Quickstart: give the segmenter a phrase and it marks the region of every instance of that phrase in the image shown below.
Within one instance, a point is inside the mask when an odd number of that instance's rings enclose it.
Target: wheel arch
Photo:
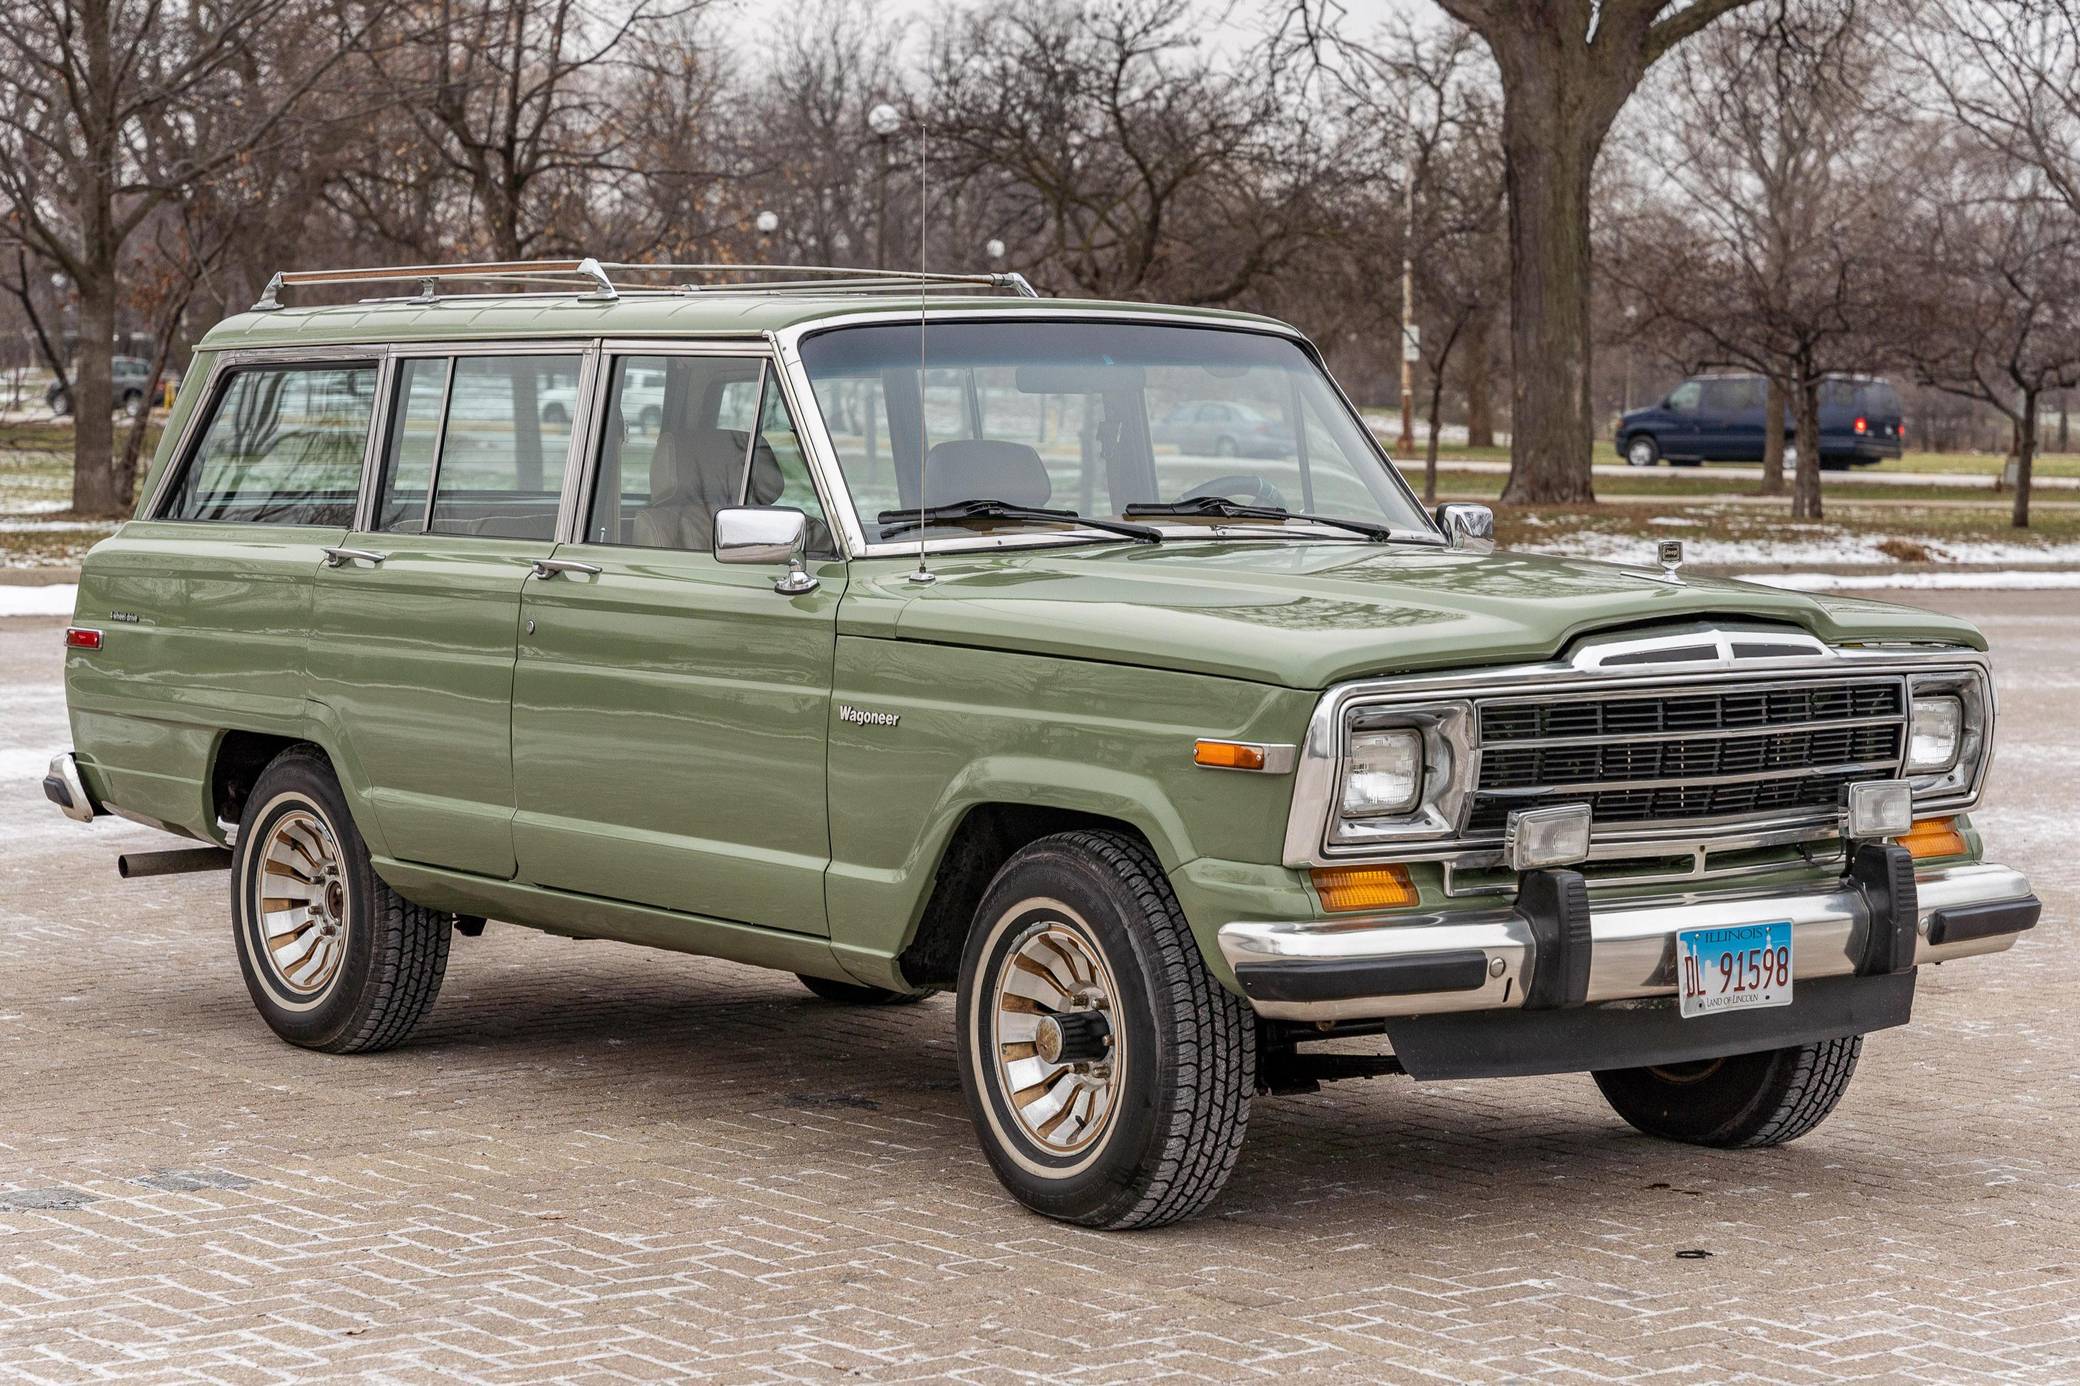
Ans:
[[[1025,802],[991,801],[969,805],[947,836],[937,856],[930,886],[914,928],[893,961],[901,980],[913,987],[954,985],[958,978],[961,956],[983,896],[999,871],[1019,850],[1044,838],[1075,830],[1100,830],[1124,833],[1148,845],[1160,859],[1164,853],[1141,826],[1125,818],[1084,808]]]
[[[385,855],[387,850],[378,819],[367,799],[366,783],[343,728],[322,704],[309,702],[303,724],[292,731],[229,727],[220,733],[211,753],[206,782],[207,803],[216,821],[238,823],[247,798],[262,772],[284,751],[305,745],[324,758],[338,781],[355,826],[374,854]]]

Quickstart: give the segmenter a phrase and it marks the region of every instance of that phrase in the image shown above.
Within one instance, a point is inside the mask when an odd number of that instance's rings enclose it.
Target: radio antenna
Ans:
[[[908,580],[918,584],[930,584],[937,580],[927,567],[925,534],[926,478],[929,445],[926,418],[926,260],[928,141],[929,109],[927,105],[919,111],[918,193],[919,197],[918,276],[919,302],[919,370],[917,379],[919,464],[917,481],[918,497],[918,563]]]

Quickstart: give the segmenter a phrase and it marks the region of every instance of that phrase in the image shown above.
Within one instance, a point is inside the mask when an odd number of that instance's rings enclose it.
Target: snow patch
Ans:
[[[2033,571],[1999,570],[1972,572],[1925,572],[1882,574],[1834,574],[1814,572],[1740,574],[1740,581],[1800,591],[1903,590],[2044,590],[2080,589],[2080,571]]]
[[[77,584],[17,585],[0,583],[0,617],[39,616],[71,617],[75,609],[78,593]]]
[[[1689,564],[1728,567],[1775,565],[1848,566],[1894,566],[1901,560],[1879,546],[1887,544],[1912,544],[1925,548],[1939,561],[1990,566],[2020,563],[2080,563],[2080,543],[2023,544],[1997,541],[1947,540],[1936,543],[1882,533],[1836,534],[1814,540],[1789,540],[1779,537],[1733,540],[1704,537],[1685,540],[1685,559]],[[1594,560],[1638,563],[1647,560],[1649,545],[1638,536],[1597,531],[1583,531],[1523,546],[1527,551]],[[1781,531],[1795,530],[1797,526],[1782,526]]]

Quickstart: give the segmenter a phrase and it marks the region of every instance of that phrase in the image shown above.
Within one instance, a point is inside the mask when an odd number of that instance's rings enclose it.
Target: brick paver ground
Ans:
[[[124,824],[69,825],[35,797],[44,758],[64,741],[55,626],[0,621],[0,937],[0,1376],[27,1381],[542,1380],[1126,1380],[1322,1376],[1371,1380],[2080,1380],[2080,1062],[2075,1043],[2076,777],[2080,777],[2080,618],[2069,593],[1945,599],[1986,622],[2000,656],[2005,742],[1986,828],[2000,856],[2033,872],[2048,922],[2009,954],[1925,974],[1914,1027],[1873,1037],[1856,1084],[1830,1123],[1780,1151],[1716,1154],[1645,1140],[1611,1116],[1586,1077],[1427,1086],[1382,1079],[1258,1103],[1243,1164],[1212,1217],[1147,1235],[1086,1234],[1022,1214],[1001,1194],[974,1145],[959,1097],[946,998],[900,1011],[853,1011],[814,1000],[784,975],[498,926],[457,946],[439,1005],[414,1044],[384,1056],[333,1059],[277,1043],[250,1010],[232,954],[221,875],[118,882],[113,852],[167,841]]]

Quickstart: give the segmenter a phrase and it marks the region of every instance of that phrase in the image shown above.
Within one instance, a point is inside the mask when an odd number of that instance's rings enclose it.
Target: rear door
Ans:
[[[315,696],[345,729],[391,853],[406,860],[500,878],[515,874],[511,821],[515,810],[510,709],[522,587],[535,563],[553,554],[573,434],[568,402],[581,397],[587,357],[577,348],[404,353],[392,361],[386,433],[359,529],[343,538],[340,559],[317,575],[311,666]]]
[[[313,581],[326,547],[341,543],[353,522],[378,387],[381,353],[346,351],[241,354],[221,361],[189,420],[187,434],[146,512],[97,548],[83,578],[77,621],[104,630],[103,650],[90,661],[71,661],[73,730],[76,741],[118,784],[126,809],[179,822],[192,818],[194,787],[128,765],[163,764],[166,749],[153,739],[175,735],[171,724],[102,712],[117,699],[140,694],[164,701],[172,688],[201,722],[258,729],[291,728],[301,724]]]
[[[822,883],[829,858],[825,772],[837,609],[845,579],[780,386],[767,358],[739,348],[723,352],[626,354],[607,358],[589,491],[573,541],[556,549],[557,575],[526,582],[512,730],[518,803],[515,836],[522,879],[543,886],[805,934],[828,934]],[[711,555],[714,511],[741,503],[794,506],[810,514],[812,592],[790,596],[774,591],[782,567],[723,565]]]

